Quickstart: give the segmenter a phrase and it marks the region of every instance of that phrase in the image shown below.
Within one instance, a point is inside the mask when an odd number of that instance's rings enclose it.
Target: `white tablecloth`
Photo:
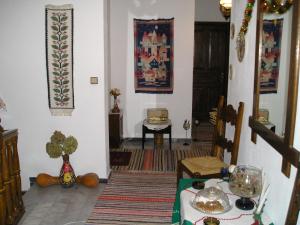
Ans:
[[[171,125],[171,120],[168,119],[165,123],[159,124],[152,124],[148,123],[146,119],[143,121],[143,125],[147,127],[150,130],[161,130],[166,128]]]
[[[225,213],[221,214],[213,215],[209,215],[201,212],[195,209],[191,206],[191,202],[192,202],[198,190],[191,187],[186,189],[181,192],[180,197],[180,201],[181,207],[180,209],[181,217],[182,224],[184,220],[190,221],[192,223],[196,225],[203,225],[203,219],[208,216],[214,217],[220,220],[220,225],[250,225],[254,223],[253,214],[253,210],[245,211],[246,210],[241,210],[235,207],[235,202],[239,197],[232,194],[229,189],[227,182],[219,182],[223,180],[215,179],[211,179],[206,182],[205,188],[206,187],[218,185],[228,196],[230,201],[233,205],[233,208],[229,211]],[[263,213],[263,220],[264,224],[268,225],[272,223],[265,213]]]

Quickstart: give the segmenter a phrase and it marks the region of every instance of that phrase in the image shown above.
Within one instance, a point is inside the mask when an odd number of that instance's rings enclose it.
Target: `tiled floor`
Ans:
[[[36,185],[32,186],[28,192],[23,197],[26,212],[25,213],[18,225],[80,225],[85,224],[86,219],[90,214],[95,204],[97,196],[103,191],[105,184],[101,184],[96,188],[89,188],[79,185],[66,189],[58,185],[54,185],[46,188],[42,188]]]

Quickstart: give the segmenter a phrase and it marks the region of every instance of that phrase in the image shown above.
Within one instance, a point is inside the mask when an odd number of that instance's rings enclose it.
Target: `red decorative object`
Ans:
[[[60,171],[59,180],[60,184],[65,188],[68,188],[73,186],[76,181],[76,179],[74,171],[69,161],[69,156],[70,155],[66,154],[62,156],[63,158],[63,163],[62,167]]]

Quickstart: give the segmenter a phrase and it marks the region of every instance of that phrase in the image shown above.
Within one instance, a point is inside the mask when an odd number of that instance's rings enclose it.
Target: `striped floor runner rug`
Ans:
[[[181,147],[175,147],[170,150],[168,148],[148,149],[143,150],[141,149],[130,149],[126,148],[122,149],[113,149],[110,151],[120,151],[131,152],[131,158],[129,164],[126,166],[112,166],[111,169],[115,171],[126,171],[131,170],[135,171],[144,170],[152,171],[171,172],[175,172],[177,165],[177,161],[185,158],[192,157],[207,156],[210,154],[211,148],[211,142],[200,142],[192,145],[187,148]]]
[[[175,173],[141,172],[113,172],[109,181],[101,195],[97,199],[96,205],[87,221],[86,225],[158,225],[156,224],[164,225],[171,224],[172,210],[173,204],[175,200],[176,186],[176,177]]]

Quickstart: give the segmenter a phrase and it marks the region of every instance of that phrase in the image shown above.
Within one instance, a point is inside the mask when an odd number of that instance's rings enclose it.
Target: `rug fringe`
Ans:
[[[72,116],[73,109],[50,109],[51,115],[54,116]]]
[[[73,5],[71,4],[57,5],[56,5],[49,4],[45,6],[46,8],[51,9],[72,9],[73,7]]]

